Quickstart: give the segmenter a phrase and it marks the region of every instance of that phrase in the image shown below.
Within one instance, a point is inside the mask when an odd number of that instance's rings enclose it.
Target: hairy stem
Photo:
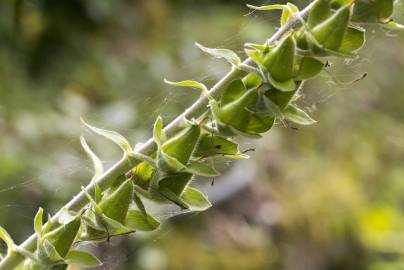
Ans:
[[[86,186],[86,190],[91,193],[95,190],[95,182],[104,190],[108,188],[112,181],[117,177],[125,173],[135,166],[139,161],[131,157],[125,156],[102,175],[97,180],[92,182]],[[189,119],[197,117],[206,112],[208,101],[206,97],[202,95],[199,99],[188,108],[164,128],[165,132],[170,135],[180,126],[185,118]],[[271,44],[278,40],[295,26],[301,22],[302,18],[306,17],[315,1],[313,1],[304,9],[293,17],[289,22],[279,29],[272,37],[268,39],[267,43]],[[238,68],[232,68],[228,73],[209,90],[209,94],[214,97],[219,96],[233,80],[240,78],[246,73]],[[82,190],[66,204],[52,217],[51,222],[56,223],[62,211],[66,209],[77,211],[83,208],[87,203],[87,198]],[[23,261],[24,257],[15,252],[9,252],[5,258],[0,263],[0,270],[9,270],[13,269]],[[152,138],[135,150],[140,153],[146,155],[150,155],[156,150],[156,146]],[[37,238],[34,233],[19,246],[22,248],[31,251],[35,251]],[[251,58],[247,58],[241,65],[250,65],[254,63]]]

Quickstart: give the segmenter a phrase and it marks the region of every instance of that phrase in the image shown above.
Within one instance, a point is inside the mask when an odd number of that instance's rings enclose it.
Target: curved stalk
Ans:
[[[87,185],[85,189],[91,194],[94,190],[97,183],[103,190],[107,189],[113,180],[120,175],[124,174],[140,162],[132,157],[126,155],[96,180]],[[199,99],[188,108],[164,128],[165,132],[170,135],[181,125],[184,119],[196,118],[207,111],[208,99],[202,95]],[[289,22],[279,29],[273,36],[268,39],[267,43],[271,44],[280,39],[286,33],[292,29],[301,22],[302,18],[305,18],[308,14],[315,1],[293,17]],[[240,78],[246,73],[242,70],[234,67],[208,91],[211,96],[216,97],[222,93],[229,83],[236,79]],[[52,217],[51,222],[56,223],[63,209],[67,209],[77,211],[84,207],[87,203],[86,195],[81,191],[66,204]],[[10,270],[15,268],[23,261],[25,257],[21,256],[16,250],[8,253],[6,257],[0,261],[0,270]],[[156,150],[156,146],[152,138],[136,149],[136,152],[146,155],[150,155]],[[37,238],[34,233],[22,243],[18,248],[33,251],[34,251]],[[251,58],[247,58],[241,65],[251,65],[253,62]]]

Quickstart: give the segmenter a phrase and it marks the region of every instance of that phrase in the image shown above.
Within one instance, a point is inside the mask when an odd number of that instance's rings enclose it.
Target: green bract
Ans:
[[[309,14],[309,19],[307,23],[297,34],[297,43],[299,50],[304,52],[305,55],[309,55],[322,57],[331,55],[345,57],[351,57],[355,56],[357,52],[363,45],[365,41],[365,30],[357,26],[349,25],[349,23],[352,11],[352,4],[350,3],[342,6],[332,13],[330,2],[326,0],[317,0]]]
[[[181,166],[186,166],[199,139],[200,133],[200,126],[195,123],[190,123],[188,127],[185,128],[181,131],[175,136],[166,141],[161,147],[160,151],[160,155],[158,158],[158,166],[160,170],[167,171],[178,171],[178,169],[182,169]],[[177,162],[181,164],[177,166],[172,164]]]
[[[295,62],[296,48],[296,43],[295,39],[292,33],[280,41],[278,45],[267,54],[263,57],[262,63],[263,65],[269,73],[268,77],[271,83],[277,88],[282,91],[293,91],[297,88],[294,79],[293,81],[294,73]]]
[[[251,137],[260,137],[260,134],[270,129],[273,124],[274,118],[266,116],[265,118],[256,113],[256,106],[259,99],[259,93],[257,88],[247,89],[242,80],[235,80],[227,87],[222,96],[220,102],[211,101],[210,106],[215,123],[219,133],[225,136],[232,136],[239,135]]]
[[[126,226],[126,219],[129,209],[129,207],[133,200],[134,189],[134,185],[131,179],[127,179],[116,188],[110,187],[114,190],[104,195],[104,196],[99,203],[95,202],[87,192],[86,194],[92,205],[92,211],[88,211],[84,217],[84,220],[86,225],[84,234],[81,236],[81,240],[95,240],[93,241],[101,240],[108,238],[112,235],[134,232],[132,228]],[[121,177],[118,177],[116,181],[120,182]]]
[[[65,257],[69,251],[78,233],[81,223],[80,215],[78,216],[66,224],[62,225],[49,233],[44,235],[43,241],[49,241],[53,245],[55,249],[61,257]]]
[[[348,25],[350,17],[351,11],[351,6],[346,5],[338,10],[331,16],[319,24],[312,28],[311,33],[315,40],[321,47],[321,48],[333,51],[338,51],[342,44]]]
[[[385,23],[389,21],[393,13],[394,0],[357,0],[354,5],[353,12],[352,21],[356,22],[367,23]]]
[[[309,16],[308,14],[307,25],[310,30],[311,29],[324,21],[331,16],[331,5],[330,0],[317,0],[310,11]]]
[[[134,186],[131,180],[126,180],[121,186],[112,193],[105,198],[103,198],[99,204],[99,208],[101,209],[102,213],[108,217],[121,223],[123,223],[126,217],[130,204],[133,199],[133,192]]]

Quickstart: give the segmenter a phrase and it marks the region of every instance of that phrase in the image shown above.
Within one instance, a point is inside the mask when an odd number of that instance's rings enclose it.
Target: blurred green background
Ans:
[[[388,270],[404,269],[404,57],[404,35],[377,28],[368,28],[368,43],[358,59],[347,61],[332,59],[331,76],[325,72],[306,85],[300,103],[318,122],[315,126],[293,129],[280,124],[261,140],[244,142],[243,149],[255,147],[250,161],[233,164],[226,175],[211,188],[210,179],[199,181],[215,203],[211,209],[198,215],[183,215],[170,220],[158,233],[116,238],[112,241],[93,248],[106,264],[98,269],[177,270],[221,269],[244,270],[280,269],[291,270],[350,269]],[[162,114],[167,122],[197,98],[198,93],[166,86],[161,79],[165,77],[172,80],[195,79],[211,85],[230,69],[227,64],[202,54],[194,45],[195,40],[210,47],[226,47],[242,53],[243,42],[261,42],[276,30],[279,13],[249,13],[243,0],[166,1],[162,0],[132,1],[126,0],[4,0],[0,2],[0,224],[8,229],[17,242],[32,234],[32,219],[39,205],[53,213],[76,193],[91,177],[91,166],[80,146],[78,138],[81,133],[85,135],[107,166],[119,158],[120,153],[114,146],[87,133],[80,124],[80,115],[96,126],[117,130],[135,143],[145,141],[151,134],[151,125],[157,115]],[[369,74],[366,79],[346,86],[335,81],[350,82],[364,72]],[[403,19],[404,9],[400,4],[396,13],[398,20]],[[248,1],[252,4],[267,4],[269,1]],[[304,6],[307,1],[295,0],[296,5]],[[2,242],[0,252],[6,251]]]

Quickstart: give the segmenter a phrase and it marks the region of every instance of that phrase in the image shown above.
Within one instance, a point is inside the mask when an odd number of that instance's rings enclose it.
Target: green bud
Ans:
[[[350,4],[353,1],[351,0],[332,0],[331,4],[331,8],[334,9],[338,9],[342,7],[343,6]]]
[[[257,114],[258,115],[252,115],[252,116],[247,124],[247,126],[246,130],[251,133],[255,133],[257,134],[264,133],[271,129],[274,123],[275,118],[271,115],[272,116],[261,116]]]
[[[178,196],[180,196],[183,191],[190,181],[192,177],[192,174],[188,173],[174,173],[176,174],[171,174],[163,176],[160,178],[158,186],[158,190],[165,189],[172,191],[172,193]]]
[[[307,26],[311,29],[325,20],[330,16],[331,16],[331,7],[330,0],[317,0],[316,2],[311,9],[308,16],[307,22]]]
[[[292,99],[296,92],[296,91],[287,92],[283,92],[271,87],[265,92],[265,96],[273,103],[278,106],[278,107],[280,111],[284,109],[289,103],[291,99]]]
[[[132,180],[127,180],[111,194],[104,198],[99,204],[100,209],[101,209],[103,214],[112,219],[121,223],[124,222],[126,216],[131,202],[133,198],[134,186]]]
[[[238,144],[235,142],[224,137],[208,133],[203,133],[197,146],[193,154],[194,158],[205,158],[215,156],[231,155],[235,155],[239,154]]]
[[[369,23],[383,23],[388,22],[393,13],[394,5],[394,0],[357,0],[354,5],[352,19],[352,21],[356,22]]]
[[[189,160],[196,145],[199,139],[200,133],[200,126],[197,124],[191,124],[180,132],[177,135],[170,139],[162,145],[161,150],[165,154],[175,159],[181,163],[186,165]]]
[[[250,89],[259,87],[262,83],[262,79],[258,74],[254,73],[249,73],[249,74],[245,76],[242,80],[243,84],[244,84],[246,89]]]
[[[155,171],[153,167],[151,166],[146,162],[141,162],[135,167],[131,170],[131,172],[134,176],[133,180],[135,185],[145,188],[147,188],[149,184],[152,177],[154,171]]]
[[[65,257],[69,251],[76,237],[81,225],[81,219],[79,215],[66,224],[61,226],[50,232],[44,236],[43,240],[48,240],[55,248],[61,257]]]
[[[295,61],[296,47],[296,43],[295,39],[292,34],[290,34],[281,40],[278,45],[265,56],[263,60],[263,64],[266,68],[270,74],[273,79],[279,82],[283,82],[289,80],[294,76],[293,72]]]
[[[315,58],[306,56],[301,58],[300,58],[298,62],[298,66],[296,70],[296,79],[299,80],[306,80],[314,77],[321,72],[321,71],[324,66],[324,64],[320,61]]]
[[[256,89],[251,89],[246,92],[238,99],[234,101],[227,104],[220,108],[220,122],[226,125],[228,125],[240,131],[245,131],[245,127],[249,120],[251,116],[251,112],[254,108],[258,98],[258,93]]]
[[[333,15],[323,22],[312,29],[312,34],[315,39],[319,44],[323,48],[334,51],[338,51],[341,46],[347,29],[351,14],[351,4],[343,7],[336,11]]]

